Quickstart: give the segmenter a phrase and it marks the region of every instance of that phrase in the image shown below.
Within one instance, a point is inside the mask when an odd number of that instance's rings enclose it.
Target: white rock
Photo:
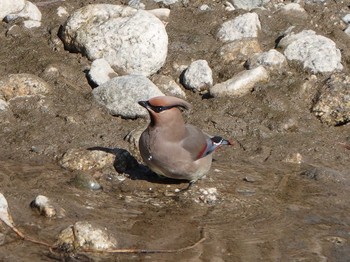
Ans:
[[[253,38],[258,36],[258,33],[261,28],[261,26],[258,15],[255,13],[246,13],[235,18],[227,21],[223,23],[218,32],[217,36],[221,41],[225,42],[243,39],[244,38]]]
[[[268,81],[269,75],[267,71],[262,65],[254,69],[241,72],[232,78],[222,83],[217,84],[213,86],[213,87],[209,89],[210,94],[215,97],[222,96],[242,96],[250,92],[257,83],[264,82]]]
[[[269,0],[231,0],[231,2],[236,8],[241,9],[247,10],[249,11],[255,8],[259,8],[264,6],[263,5],[271,1]]]
[[[166,5],[170,5],[178,2],[178,0],[152,0],[157,3],[162,3]]]
[[[206,4],[204,4],[200,6],[199,9],[201,11],[206,11],[210,10],[210,7]]]
[[[156,17],[147,11],[139,10],[126,6],[102,4],[86,6],[78,10],[70,16],[64,26],[61,37],[68,49],[79,51],[85,54],[91,61],[100,58],[105,58],[118,74],[141,74],[147,76],[157,72],[163,65],[167,55],[168,37],[163,23]]]
[[[182,98],[186,98],[186,94],[185,93],[182,89],[170,76],[160,75],[154,74],[151,79],[154,84],[159,87],[159,88],[165,95],[174,96]]]
[[[57,15],[60,17],[68,17],[69,13],[67,11],[65,7],[59,6],[57,9]]]
[[[30,204],[30,205],[32,209],[36,209],[39,213],[39,214],[48,218],[58,217],[62,217],[65,215],[65,211],[62,208],[56,207],[53,204],[50,199],[45,196],[41,195],[38,195]]]
[[[90,70],[88,74],[89,79],[94,83],[97,85],[100,85],[108,81],[112,78],[117,76],[117,75],[106,60],[102,58],[101,59],[97,59],[92,62]]]
[[[345,23],[350,24],[350,14],[346,14],[348,15],[345,15],[342,19]]]
[[[8,104],[5,100],[1,99],[0,100],[0,111],[7,111],[9,109]]]
[[[41,26],[41,22],[39,21],[29,20],[25,20],[27,21],[23,21],[24,27],[29,28],[29,29],[32,28],[40,27]]]
[[[188,68],[186,70],[183,77],[183,83],[185,87],[194,91],[200,91],[205,90],[212,86],[213,82],[212,71],[208,64],[209,63],[205,60],[197,60],[193,62],[192,62]]]
[[[275,49],[272,49],[267,52],[259,53],[255,54],[248,60],[247,65],[248,63],[248,68],[251,69],[257,67],[261,65],[265,66],[266,68],[275,69],[281,69],[286,66],[287,62],[286,57]]]
[[[8,15],[13,13],[17,13],[21,11],[25,6],[26,2],[25,0],[1,0],[0,5],[0,20],[2,20]]]
[[[350,36],[350,26],[348,26],[344,31],[346,34]]]
[[[231,12],[235,10],[235,8],[231,2],[227,1],[224,3],[225,9],[226,11]]]
[[[19,12],[17,13],[12,13],[8,15],[5,17],[6,21],[11,21],[19,18],[23,18],[30,21],[24,21],[24,24],[26,28],[38,27],[41,25],[40,20],[41,22],[42,15],[40,11],[37,6],[32,3],[26,0],[24,8]]]
[[[343,69],[341,62],[341,55],[340,51],[332,40],[323,36],[317,35],[314,31],[310,30],[305,30],[301,32],[296,34],[292,32],[283,38],[279,43],[280,47],[284,48],[284,54],[288,60],[294,60],[298,61],[302,63],[304,68],[309,70],[313,73],[324,72],[329,72],[338,71]]]
[[[121,116],[125,118],[129,118],[144,117],[148,115],[147,111],[138,104],[138,101],[143,100],[148,100],[152,97],[165,95],[147,78],[140,75],[128,75],[126,76],[116,77],[94,89],[93,94],[98,103],[106,107],[112,115]]]
[[[305,9],[303,7],[302,8],[300,4],[296,3],[289,3],[281,7],[281,10],[286,11],[295,11],[303,13],[306,13]]]
[[[170,15],[170,9],[166,8],[157,8],[159,9],[154,9],[148,10],[146,11],[152,14],[158,18],[164,23],[167,23]]]

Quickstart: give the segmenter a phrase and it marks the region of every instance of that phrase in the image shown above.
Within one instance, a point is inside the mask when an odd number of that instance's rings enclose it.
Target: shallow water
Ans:
[[[9,202],[10,211],[18,228],[30,236],[53,243],[60,230],[77,221],[84,220],[107,228],[110,233],[117,238],[120,248],[161,249],[177,249],[191,245],[200,239],[202,229],[206,240],[193,248],[182,252],[167,254],[77,254],[73,261],[114,261],[143,260],[150,261],[334,261],[347,261],[350,253],[349,236],[349,213],[350,205],[347,174],[329,169],[316,168],[306,164],[298,165],[282,164],[272,167],[244,161],[239,164],[227,164],[220,155],[213,165],[211,174],[196,184],[187,192],[178,194],[168,194],[186,184],[151,183],[146,181],[126,179],[122,181],[101,177],[99,181],[103,186],[104,190],[94,191],[76,188],[71,182],[73,175],[53,166],[42,166],[20,165],[8,162],[1,162],[1,190]],[[55,257],[45,248],[20,239],[2,225],[1,230],[5,236],[4,244],[0,246],[0,261],[55,261]],[[49,219],[43,218],[30,209],[29,204],[39,193],[46,196],[66,211],[65,218]],[[210,204],[200,201],[201,193],[200,189],[205,189],[215,187],[218,192],[217,200]],[[315,176],[306,176],[314,171]]]

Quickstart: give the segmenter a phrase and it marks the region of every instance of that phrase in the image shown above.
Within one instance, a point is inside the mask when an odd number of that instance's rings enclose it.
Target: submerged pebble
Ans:
[[[56,207],[52,203],[50,199],[45,196],[41,195],[39,195],[30,203],[30,207],[33,209],[37,210],[39,214],[48,218],[58,217],[62,217],[65,216],[65,212],[62,208]]]
[[[76,187],[84,189],[97,190],[103,189],[102,188],[102,187],[92,175],[88,173],[79,173],[73,178],[72,182]]]

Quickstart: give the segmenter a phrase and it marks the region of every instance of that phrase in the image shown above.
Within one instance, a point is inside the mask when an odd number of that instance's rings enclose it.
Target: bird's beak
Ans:
[[[138,101],[138,104],[147,109],[148,107],[148,101]]]
[[[223,140],[221,144],[224,145],[233,145],[234,143],[228,140],[224,139]]]

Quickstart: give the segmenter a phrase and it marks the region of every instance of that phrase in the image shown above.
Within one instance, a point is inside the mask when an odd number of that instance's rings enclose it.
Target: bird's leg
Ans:
[[[193,180],[189,182],[188,186],[178,191],[178,193],[185,192],[189,190],[196,181],[197,180]]]

